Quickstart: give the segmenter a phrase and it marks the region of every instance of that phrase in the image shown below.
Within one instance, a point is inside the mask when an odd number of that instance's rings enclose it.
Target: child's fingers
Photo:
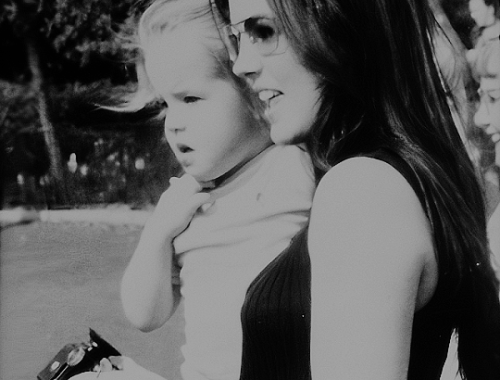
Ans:
[[[202,185],[195,180],[196,179],[190,175],[186,174],[179,178],[173,179],[172,186],[173,188],[171,189],[176,200],[180,202],[185,202],[187,209],[193,214],[201,206],[206,203],[210,201],[210,194],[201,191],[203,190]]]
[[[202,190],[202,187],[198,181],[192,176],[188,174],[184,174],[179,180],[179,184],[185,188],[190,190],[194,192],[198,192]]]
[[[197,193],[192,196],[189,200],[188,210],[192,215],[203,205],[209,203],[211,199],[210,194],[206,193]]]
[[[179,186],[180,180],[180,178],[178,177],[171,177],[169,180],[169,186],[170,188],[174,187]]]
[[[102,358],[99,365],[99,370],[100,372],[104,372],[111,371],[113,368],[112,364],[108,358]]]
[[[154,226],[160,226],[162,230],[158,230],[159,234],[166,234],[166,238],[172,238],[178,235],[186,228],[197,211],[204,204],[210,203],[211,199],[211,194],[202,191],[202,187],[191,175],[184,175],[180,178],[172,177],[170,181],[171,185],[162,195],[156,207],[150,223],[147,225]]]
[[[121,356],[110,356],[109,359],[110,363],[114,366],[113,367],[119,370],[123,370],[127,362],[131,362],[135,363],[133,360],[127,357]]]
[[[172,194],[177,194],[177,196],[184,196],[196,193],[202,191],[202,186],[191,176],[186,174],[179,178],[175,177],[171,177],[169,181],[170,185],[166,192]]]

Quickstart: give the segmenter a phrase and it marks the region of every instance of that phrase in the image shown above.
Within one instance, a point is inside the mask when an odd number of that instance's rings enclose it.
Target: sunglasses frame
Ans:
[[[248,18],[236,24],[226,24],[223,29],[226,37],[225,39],[230,48],[229,51],[231,60],[234,61],[237,57],[239,53],[241,44],[241,34],[247,34],[251,44],[253,45],[262,56],[267,56],[281,54],[286,50],[286,48],[282,51],[277,51],[280,46],[280,37],[281,33],[279,28],[274,19],[272,18],[260,16],[261,17],[254,17]],[[259,25],[259,20],[265,20],[271,24],[270,26],[274,31],[274,35],[268,40],[273,40],[273,44],[264,42],[262,38],[256,36],[257,33],[253,30],[249,30],[248,23],[252,23],[252,26]],[[267,46],[272,46],[272,49],[271,49]]]

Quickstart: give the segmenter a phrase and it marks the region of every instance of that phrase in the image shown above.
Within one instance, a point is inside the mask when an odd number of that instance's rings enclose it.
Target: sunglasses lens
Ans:
[[[254,45],[255,45],[261,54],[266,55],[272,54],[276,50],[278,46],[278,32],[276,27],[273,21],[269,19],[261,18],[252,18],[245,21],[245,29],[246,33],[248,33],[252,40]]]
[[[278,48],[279,36],[279,32],[273,20],[260,17],[258,18],[250,18],[240,23],[233,25],[229,25],[224,28],[225,32],[224,33],[230,57],[230,58],[234,63],[239,53],[241,38],[241,34],[247,34],[251,42],[261,55],[265,56],[274,54]]]

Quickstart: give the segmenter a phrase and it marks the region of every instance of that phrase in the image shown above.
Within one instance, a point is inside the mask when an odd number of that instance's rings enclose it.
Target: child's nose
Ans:
[[[172,132],[177,132],[185,129],[186,127],[185,120],[184,122],[183,118],[178,115],[174,112],[170,112],[166,117],[164,123],[165,132],[169,131]]]

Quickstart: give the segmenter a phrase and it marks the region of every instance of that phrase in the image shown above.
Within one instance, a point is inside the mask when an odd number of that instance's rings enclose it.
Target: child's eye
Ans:
[[[500,98],[500,89],[496,89],[489,92],[489,95],[493,102],[498,101]]]
[[[496,89],[488,90],[479,89],[478,92],[480,98],[490,103],[494,103],[500,99],[500,89]]]
[[[199,97],[191,96],[185,96],[184,99],[183,99],[186,104],[189,104],[194,103],[200,100],[200,98]]]

